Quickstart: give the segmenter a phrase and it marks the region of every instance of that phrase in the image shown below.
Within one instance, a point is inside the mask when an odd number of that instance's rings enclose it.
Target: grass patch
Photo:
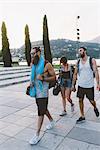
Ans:
[[[53,65],[54,67],[54,69],[60,69],[60,65]]]

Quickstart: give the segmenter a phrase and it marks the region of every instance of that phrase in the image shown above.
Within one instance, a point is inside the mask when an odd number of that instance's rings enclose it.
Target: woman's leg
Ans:
[[[65,94],[67,99],[71,104],[72,106],[73,103],[71,97],[71,89],[70,88],[66,88]]]
[[[63,87],[61,87],[61,93],[62,99],[63,109],[66,113],[66,99],[65,92],[65,88]]]
[[[65,92],[67,100],[70,102],[71,106],[71,112],[75,111],[74,110],[74,103],[72,102],[71,95],[71,89],[70,88],[66,88],[66,92]]]

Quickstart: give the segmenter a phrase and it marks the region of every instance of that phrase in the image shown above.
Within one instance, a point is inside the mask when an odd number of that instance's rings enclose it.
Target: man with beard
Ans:
[[[40,47],[34,47],[31,51],[31,55],[32,61],[31,68],[33,68],[35,65],[35,69],[34,73],[32,69],[31,73],[31,80],[32,78],[31,86],[34,85],[36,89],[36,95],[35,97],[38,110],[38,124],[36,133],[29,142],[32,145],[37,144],[40,139],[39,134],[40,136],[40,131],[43,123],[44,117],[45,114],[48,118],[50,122],[46,127],[46,129],[51,129],[53,128],[55,123],[52,117],[49,112],[47,106],[48,106],[48,102],[49,86],[49,82],[51,81],[55,81],[56,77],[54,70],[52,66],[49,62],[45,61],[43,57],[41,55],[41,51]],[[35,79],[32,79],[33,74],[35,74]]]
[[[79,118],[76,122],[76,123],[80,123],[85,122],[84,109],[84,104],[83,102],[85,94],[86,96],[87,97],[94,108],[95,115],[98,117],[99,117],[99,112],[96,106],[96,103],[94,99],[94,75],[92,74],[95,74],[95,76],[97,84],[97,87],[98,91],[100,87],[99,78],[99,74],[97,68],[96,62],[94,58],[89,58],[91,57],[89,56],[87,56],[86,50],[88,50],[84,47],[80,47],[78,51],[81,58],[78,61],[76,65],[75,71],[73,77],[73,85],[72,90],[75,90],[75,84],[77,79],[78,81],[78,87],[77,96],[79,99],[79,104],[81,116]],[[91,63],[90,64],[90,59],[91,59]],[[78,74],[78,79],[77,77]]]

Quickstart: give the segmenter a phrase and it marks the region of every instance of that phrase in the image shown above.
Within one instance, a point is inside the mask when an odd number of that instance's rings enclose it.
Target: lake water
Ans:
[[[70,64],[74,64],[72,65],[76,64],[77,60],[68,60],[69,65]],[[58,65],[60,61],[59,58],[58,60],[54,60],[53,63],[53,65]],[[100,59],[96,59],[97,66],[99,66],[100,68]]]

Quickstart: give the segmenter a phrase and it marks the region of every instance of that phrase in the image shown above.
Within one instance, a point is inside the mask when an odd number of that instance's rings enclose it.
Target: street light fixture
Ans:
[[[77,35],[77,39],[76,46],[77,44],[76,49],[76,58],[78,58],[77,49],[79,49],[80,43],[80,35],[79,22],[80,16],[77,16],[76,19],[76,27]]]

